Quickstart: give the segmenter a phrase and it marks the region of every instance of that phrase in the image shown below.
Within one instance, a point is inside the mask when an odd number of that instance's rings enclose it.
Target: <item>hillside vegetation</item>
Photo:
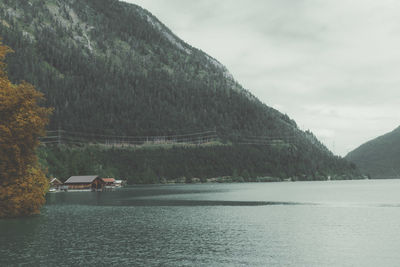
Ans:
[[[364,173],[369,175],[373,178],[400,178],[400,127],[391,132],[370,141],[362,145],[347,155],[346,159],[355,163],[360,169]]]
[[[47,98],[46,106],[55,107],[48,130],[60,129],[71,132],[106,135],[133,136],[146,136],[171,135],[213,129],[218,133],[219,140],[223,143],[241,144],[245,143],[264,144],[263,140],[270,139],[281,141],[286,149],[274,154],[276,159],[267,158],[266,166],[273,166],[276,160],[280,161],[280,170],[304,165],[304,174],[314,171],[334,174],[355,172],[355,167],[341,158],[336,157],[310,132],[301,131],[292,119],[261,102],[239,84],[222,64],[215,59],[181,40],[150,13],[138,6],[113,0],[1,0],[0,5],[0,33],[5,43],[17,51],[7,58],[10,77],[14,82],[25,80],[35,85]],[[273,150],[269,145],[257,148],[266,157]],[[227,167],[226,176],[236,168],[234,159]],[[237,148],[245,157],[249,151],[245,146]],[[52,155],[53,147],[48,147],[48,155]],[[245,168],[250,172],[252,162]],[[194,148],[193,155],[200,155]]]
[[[262,181],[264,177],[274,177],[281,180],[289,178],[304,181],[310,180],[345,179],[356,179],[360,178],[358,171],[348,163],[338,157],[332,158],[326,155],[320,154],[319,162],[303,157],[301,153],[297,153],[289,149],[278,146],[230,145],[215,145],[211,146],[184,146],[141,148],[109,148],[98,146],[59,146],[41,147],[38,154],[42,160],[42,165],[47,166],[50,174],[64,180],[72,175],[89,174],[95,173],[105,177],[116,177],[128,180],[129,184],[140,183],[158,183],[179,179],[190,183],[194,177],[203,182],[208,178],[231,177],[230,181],[243,182],[253,182]]]

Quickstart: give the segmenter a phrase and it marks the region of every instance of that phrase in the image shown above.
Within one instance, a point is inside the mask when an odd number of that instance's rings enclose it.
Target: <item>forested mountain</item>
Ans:
[[[345,158],[355,163],[363,173],[368,174],[373,178],[400,178],[400,126],[398,128],[389,133],[372,140],[362,145],[348,154]]]
[[[281,169],[293,165],[296,174],[303,175],[306,168],[308,174],[314,173],[326,177],[332,174],[353,174],[357,172],[354,166],[333,154],[309,132],[302,132],[289,117],[265,105],[240,85],[222,64],[212,57],[182,41],[150,13],[138,6],[114,0],[0,0],[0,36],[15,52],[7,58],[9,77],[15,82],[25,80],[33,84],[46,95],[46,105],[55,109],[49,126],[49,130],[60,129],[85,133],[116,134],[124,136],[168,135],[203,129],[215,129],[221,141],[225,143],[248,143],[249,138],[256,141],[269,139],[282,140],[279,146],[264,146],[260,149],[266,154],[275,154],[283,163]],[[249,151],[243,146],[242,151],[245,155]],[[276,152],[284,149],[285,153]],[[289,150],[290,157],[286,155]]]
[[[151,14],[137,6],[120,2],[107,0],[86,0],[80,1],[64,0],[30,1],[3,1],[1,9],[2,25],[0,33],[5,43],[12,47],[15,51],[8,61],[10,77],[15,81],[24,79],[36,85],[47,97],[47,105],[56,107],[50,127],[83,131],[108,131],[129,135],[153,135],[176,132],[182,129],[200,129],[217,127],[222,134],[242,134],[263,135],[267,132],[272,135],[290,131],[297,126],[288,117],[264,105],[239,85],[219,62],[202,52],[188,45],[179,39]]]

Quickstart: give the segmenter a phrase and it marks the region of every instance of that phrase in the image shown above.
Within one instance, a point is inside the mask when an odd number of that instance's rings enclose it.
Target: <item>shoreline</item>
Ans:
[[[197,178],[193,178],[189,181],[185,178],[174,179],[170,180],[166,180],[162,182],[156,183],[138,183],[128,184],[127,186],[164,185],[168,185],[191,184],[227,184],[232,183],[230,184],[253,183],[268,183],[289,182],[310,182],[325,181],[330,182],[328,181],[361,180],[384,180],[382,179],[355,178],[349,179],[318,179],[314,180],[296,179],[290,178],[284,179],[276,177],[262,177],[246,179],[246,180],[241,177],[237,178],[230,177],[229,175],[225,177],[211,178],[203,179]]]

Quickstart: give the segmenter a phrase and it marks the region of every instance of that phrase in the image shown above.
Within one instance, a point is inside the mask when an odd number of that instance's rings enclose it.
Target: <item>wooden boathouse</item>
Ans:
[[[114,191],[115,187],[115,179],[113,178],[102,178],[103,182],[105,183],[104,188],[103,190],[106,191]]]
[[[63,184],[68,187],[68,190],[81,190],[102,191],[105,186],[106,182],[105,182],[97,175],[93,175],[89,176],[72,176]]]
[[[106,186],[115,186],[115,181],[117,181],[113,178],[102,178],[102,179],[105,183]]]
[[[60,180],[56,178],[52,178],[49,182],[50,188],[57,189],[57,190],[60,189],[63,184]]]

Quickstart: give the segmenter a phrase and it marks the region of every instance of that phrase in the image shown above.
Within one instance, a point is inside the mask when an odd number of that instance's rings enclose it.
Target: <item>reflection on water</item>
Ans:
[[[291,183],[146,186],[128,188],[113,192],[96,193],[86,192],[49,194],[47,204],[43,209],[41,215],[30,218],[10,220],[0,220],[0,266],[9,266],[22,264],[60,266],[114,265],[119,266],[344,266],[400,266],[400,255],[396,252],[400,241],[399,231],[400,227],[400,181],[366,181]]]

